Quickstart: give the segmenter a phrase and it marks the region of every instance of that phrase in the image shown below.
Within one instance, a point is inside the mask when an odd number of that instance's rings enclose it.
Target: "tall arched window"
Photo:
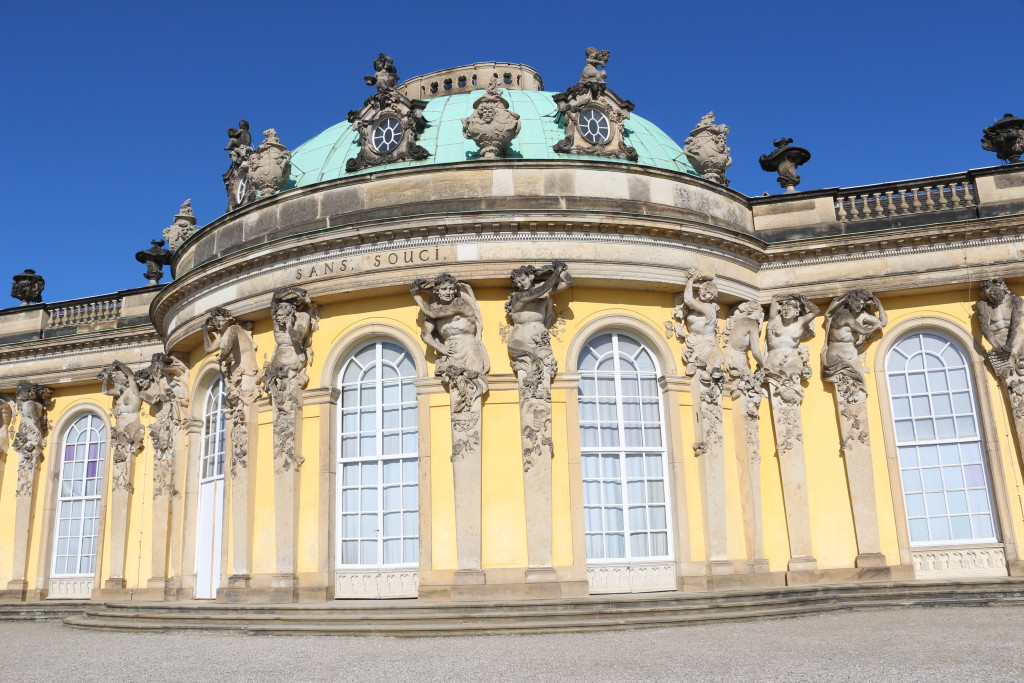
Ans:
[[[911,545],[938,545],[962,542],[989,542],[998,540],[993,503],[977,415],[970,365],[964,352],[957,343],[937,333],[928,331],[908,334],[896,343],[886,357],[886,372],[891,401],[901,478]]]
[[[196,534],[196,565],[195,598],[210,599],[215,597],[220,581],[225,489],[224,472],[226,424],[227,415],[224,406],[225,385],[222,377],[218,377],[207,390],[203,405],[203,422],[199,469],[199,495]]]
[[[54,550],[51,578],[91,577],[95,574],[100,502],[103,488],[103,475],[107,437],[104,424],[97,415],[87,414],[76,420],[64,433],[60,464]],[[86,594],[66,597],[90,597]]]
[[[637,340],[620,333],[607,333],[592,339],[581,353],[578,365],[580,371],[579,400],[587,560],[635,560],[668,559],[672,554],[665,473],[666,461],[658,372],[652,354]]]
[[[417,400],[412,381],[416,374],[414,362],[402,347],[390,341],[376,341],[362,347],[347,360],[341,372],[341,420],[338,474],[339,522],[338,526],[337,563],[339,567],[382,566],[410,566],[418,563],[418,534],[419,526]]]

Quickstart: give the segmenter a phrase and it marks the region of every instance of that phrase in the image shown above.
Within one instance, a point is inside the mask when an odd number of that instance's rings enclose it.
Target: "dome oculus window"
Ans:
[[[596,144],[603,144],[609,141],[610,135],[610,122],[606,114],[600,110],[595,108],[587,108],[582,113],[579,120],[580,131],[583,137],[589,142]]]
[[[394,117],[387,117],[378,123],[373,133],[372,140],[373,148],[377,153],[382,154],[392,151],[397,147],[401,139],[403,131],[400,121]]]

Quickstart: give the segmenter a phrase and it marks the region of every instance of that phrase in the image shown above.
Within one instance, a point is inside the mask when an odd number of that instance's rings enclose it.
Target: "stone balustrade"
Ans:
[[[123,301],[121,297],[113,298],[78,300],[67,302],[63,305],[59,305],[49,308],[49,319],[46,328],[55,328],[78,325],[114,320],[120,317]]]
[[[978,202],[973,182],[965,175],[926,178],[916,181],[868,186],[848,190],[839,194],[835,202],[836,219],[841,222],[865,220],[976,206]]]

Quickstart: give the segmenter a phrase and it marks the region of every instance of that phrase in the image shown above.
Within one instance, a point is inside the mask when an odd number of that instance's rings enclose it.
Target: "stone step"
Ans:
[[[82,614],[84,610],[90,606],[89,601],[63,601],[56,600],[50,601],[7,603],[0,603],[0,621],[38,621],[61,620],[69,616]]]
[[[772,618],[841,610],[890,608],[902,606],[1024,604],[1024,580],[1008,579],[957,583],[911,582],[787,588],[767,591],[736,591],[720,594],[668,593],[656,597],[623,595],[560,600],[539,600],[520,603],[424,603],[409,601],[388,605],[378,603],[353,606],[351,601],[322,605],[230,605],[214,603],[111,603],[89,606],[84,613],[64,619],[69,626],[110,630],[141,631],[189,630],[232,631],[253,634],[308,634],[421,636],[605,630]]]

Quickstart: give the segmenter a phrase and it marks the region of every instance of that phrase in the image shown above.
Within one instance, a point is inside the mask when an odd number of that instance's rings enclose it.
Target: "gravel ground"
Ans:
[[[253,637],[217,634],[131,634],[79,631],[55,622],[0,622],[0,678],[13,681],[108,680],[329,681],[622,681],[645,680],[700,681],[729,680],[758,681],[910,681],[973,680],[1024,681],[1024,606],[919,608],[839,613],[779,620],[584,634],[426,638],[344,637]]]

